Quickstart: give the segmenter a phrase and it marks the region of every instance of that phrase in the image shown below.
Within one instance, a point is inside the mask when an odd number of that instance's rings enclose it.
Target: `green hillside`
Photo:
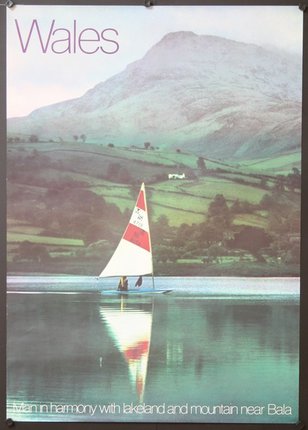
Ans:
[[[287,174],[294,168],[300,168],[301,162],[301,156],[299,152],[292,152],[271,158],[256,159],[245,162],[242,163],[242,167],[246,169],[251,172],[255,171],[269,175],[274,174]]]
[[[177,150],[173,152],[151,147],[141,147],[117,148],[109,145],[83,144],[79,142],[41,142],[33,143],[20,142],[8,144],[8,253],[9,271],[17,272],[26,259],[41,264],[41,271],[52,271],[52,263],[65,272],[72,262],[80,261],[80,272],[84,273],[86,264],[102,264],[108,259],[121,235],[130,216],[141,182],[146,183],[153,244],[158,264],[192,264],[198,261],[204,266],[207,261],[217,263],[221,272],[224,262],[244,258],[247,253],[260,262],[275,264],[283,259],[293,264],[292,275],[297,255],[300,197],[300,158],[298,153],[288,154],[270,159],[252,160],[234,164],[225,161],[202,158],[197,155]],[[265,236],[256,250],[245,243],[244,234]],[[168,179],[169,174],[185,175],[184,179]],[[285,240],[280,237],[283,231]]]

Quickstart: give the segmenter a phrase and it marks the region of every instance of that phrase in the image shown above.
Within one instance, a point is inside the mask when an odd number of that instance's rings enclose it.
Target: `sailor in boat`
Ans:
[[[128,280],[126,276],[121,276],[119,282],[118,287],[118,291],[127,291],[128,289]]]
[[[143,280],[142,281],[142,276],[139,276],[139,277],[136,282],[135,285],[136,288],[140,288],[142,284]]]

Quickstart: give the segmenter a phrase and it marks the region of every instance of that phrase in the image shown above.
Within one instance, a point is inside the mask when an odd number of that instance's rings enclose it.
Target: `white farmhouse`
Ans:
[[[185,173],[179,174],[173,174],[169,173],[168,176],[169,181],[171,179],[185,179],[186,177]]]

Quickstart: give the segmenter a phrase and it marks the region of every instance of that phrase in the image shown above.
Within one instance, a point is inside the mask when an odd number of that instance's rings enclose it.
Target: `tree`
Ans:
[[[260,201],[259,205],[261,209],[265,209],[268,210],[274,208],[276,203],[274,197],[268,194],[265,194]]]
[[[240,203],[239,199],[236,199],[232,205],[230,209],[232,213],[241,213],[242,209],[241,203]]]
[[[155,254],[154,254],[157,261],[160,261],[164,263],[168,262],[175,262],[177,259],[178,258],[176,250],[172,247],[164,245],[159,245],[155,247]]]
[[[226,233],[230,228],[232,220],[234,215],[229,208],[223,195],[218,193],[210,204],[208,208],[207,221],[206,223],[207,227],[211,227],[215,231],[217,236],[224,237],[224,233]]]
[[[293,174],[297,176],[300,176],[300,172],[299,168],[295,167],[293,167],[292,170]]]
[[[144,142],[144,147],[146,150],[150,148],[151,144],[150,142]]]
[[[160,215],[156,222],[152,224],[152,237],[154,241],[158,245],[163,243],[166,238],[170,235],[171,228],[169,225],[169,220],[167,216],[165,215]]]
[[[232,248],[237,248],[244,249],[248,251],[259,259],[259,255],[262,248],[266,248],[271,244],[272,240],[271,236],[267,233],[266,233],[264,229],[256,227],[248,226],[244,226],[239,232],[234,235],[234,239],[228,242]]]
[[[35,134],[31,134],[29,138],[29,142],[32,143],[37,143],[39,140],[37,135]]]
[[[50,257],[46,247],[40,244],[34,244],[29,241],[24,241],[19,245],[18,252],[18,257],[23,260],[34,261],[42,262],[48,260]]]
[[[169,228],[169,220],[167,216],[163,214],[162,215],[161,214],[157,220],[157,224],[161,225],[159,226],[165,228]]]
[[[216,219],[215,221],[218,221],[217,224],[213,222],[202,223],[198,229],[199,239],[205,246],[209,246],[218,242],[219,242],[223,241],[224,235],[224,231],[219,224],[219,220]]]
[[[230,211],[233,212],[237,211],[237,213],[253,213],[255,209],[255,206],[251,203],[245,200],[244,200],[240,202],[237,200],[231,207]]]
[[[113,238],[113,236],[109,227],[105,223],[99,222],[93,222],[95,223],[89,225],[84,231],[84,241],[88,244],[96,242],[103,239],[107,239],[109,240]]]
[[[219,244],[212,244],[208,249],[208,253],[207,251],[208,256],[215,260],[217,259],[217,257],[223,256],[228,254],[228,251],[222,246],[217,245]]]
[[[182,223],[176,231],[176,236],[172,242],[173,246],[180,247],[185,245],[191,236],[192,234],[192,227],[185,223]]]
[[[209,221],[213,221],[221,227],[229,225],[231,220],[231,215],[225,199],[223,195],[221,194],[217,194],[214,199],[210,204],[208,210],[208,219]]]
[[[84,144],[86,140],[86,135],[85,134],[81,134],[80,136],[80,140],[81,139]]]
[[[292,248],[287,251],[284,261],[287,263],[295,264],[299,264],[300,262],[300,245],[298,244],[294,244]]]
[[[285,191],[285,177],[282,175],[277,175],[276,179],[276,183],[275,184],[274,189],[279,192]]]
[[[260,179],[260,187],[264,189],[268,189],[268,186],[267,179],[263,177]]]
[[[301,188],[301,175],[299,169],[294,167],[292,170],[292,174],[291,172],[287,177],[287,186],[288,186],[290,190],[299,189]]]

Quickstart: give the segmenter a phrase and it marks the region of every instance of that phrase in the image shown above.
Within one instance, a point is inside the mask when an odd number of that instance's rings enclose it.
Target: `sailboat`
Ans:
[[[125,295],[134,294],[142,294],[169,293],[171,290],[156,289],[154,284],[153,263],[151,239],[150,232],[145,187],[144,183],[142,183],[132,215],[121,239],[116,249],[106,266],[100,274],[98,278],[111,277],[122,277],[122,283],[126,281],[126,276],[137,276],[140,285],[142,275],[152,275],[152,287],[135,287],[130,289],[112,290],[103,290],[102,294],[121,294]]]

